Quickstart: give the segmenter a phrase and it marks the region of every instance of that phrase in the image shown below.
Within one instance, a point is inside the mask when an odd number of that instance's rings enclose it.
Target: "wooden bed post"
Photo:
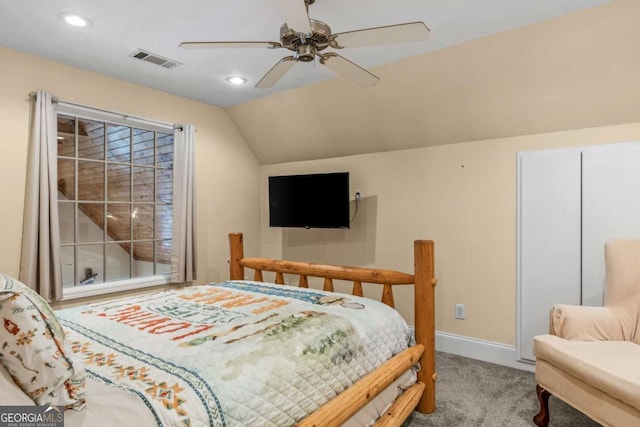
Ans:
[[[416,240],[414,244],[415,305],[415,330],[417,343],[425,345],[425,350],[420,360],[421,369],[418,373],[418,381],[424,383],[426,387],[416,409],[422,413],[432,413],[435,409],[435,384],[436,380],[435,363],[435,288],[437,281],[435,277],[434,254],[434,241]]]
[[[237,232],[229,234],[230,252],[230,280],[244,280],[244,268],[240,264],[240,260],[244,257],[243,250],[243,237],[242,233]]]

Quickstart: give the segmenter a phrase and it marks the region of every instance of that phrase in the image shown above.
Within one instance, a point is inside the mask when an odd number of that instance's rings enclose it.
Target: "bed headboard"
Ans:
[[[264,281],[263,272],[267,271],[275,273],[274,283],[279,284],[285,284],[284,274],[293,274],[299,276],[298,286],[308,288],[308,277],[318,277],[324,279],[323,290],[334,292],[333,280],[344,280],[353,282],[352,295],[363,296],[362,283],[368,283],[379,284],[383,286],[381,301],[394,308],[392,285],[411,285],[416,283],[416,275],[390,270],[356,267],[327,265],[311,263],[260,258],[244,258],[243,237],[241,233],[229,233],[230,247],[230,278],[235,281],[244,279],[244,268],[254,269],[254,281]],[[420,247],[429,245],[430,241],[415,241]]]

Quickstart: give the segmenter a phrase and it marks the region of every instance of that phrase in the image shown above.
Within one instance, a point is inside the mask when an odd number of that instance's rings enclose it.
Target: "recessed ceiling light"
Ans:
[[[89,25],[91,21],[89,19],[74,13],[63,13],[62,18],[70,25],[78,27],[85,27]]]
[[[230,76],[225,79],[225,80],[231,84],[234,85],[241,85],[246,83],[247,81],[247,79],[239,76]]]

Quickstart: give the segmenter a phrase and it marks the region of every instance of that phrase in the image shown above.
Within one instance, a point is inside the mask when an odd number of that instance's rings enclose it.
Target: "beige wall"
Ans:
[[[332,159],[262,166],[262,235],[261,256],[301,258],[323,263],[340,262],[346,265],[366,265],[412,271],[412,240],[417,239],[434,239],[436,246],[436,275],[439,280],[436,293],[436,328],[440,331],[511,345],[515,344],[516,308],[516,152],[523,151],[636,140],[640,140],[640,123],[490,140]],[[364,199],[350,230],[309,230],[268,228],[267,191],[266,182],[269,175],[334,171],[350,171],[351,190],[361,189]],[[409,322],[413,323],[412,296],[409,290],[402,289],[396,296],[396,306]],[[454,303],[466,303],[466,320],[455,320]]]
[[[2,240],[0,247],[0,271],[17,277],[19,272],[22,218],[24,198],[29,114],[28,93],[42,88],[63,100],[171,123],[192,123],[196,125],[196,170],[198,249],[198,283],[228,278],[227,253],[227,232],[232,231],[243,231],[250,235],[259,235],[259,163],[225,112],[219,108],[32,56],[0,47],[0,157],[0,184],[2,188],[2,202],[0,206],[0,233]],[[249,241],[247,250],[258,249],[258,241]]]

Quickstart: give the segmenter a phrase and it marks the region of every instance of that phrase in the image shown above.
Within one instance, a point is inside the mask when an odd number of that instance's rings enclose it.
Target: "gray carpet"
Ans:
[[[428,415],[415,413],[405,422],[404,427],[435,426],[460,427],[507,427],[534,426],[532,419],[539,409],[539,405],[535,390],[536,383],[534,373],[445,353],[437,352],[436,357],[436,371],[438,375],[436,386],[436,411]],[[598,424],[560,400],[552,396],[549,401],[550,425],[554,427],[598,427]]]

